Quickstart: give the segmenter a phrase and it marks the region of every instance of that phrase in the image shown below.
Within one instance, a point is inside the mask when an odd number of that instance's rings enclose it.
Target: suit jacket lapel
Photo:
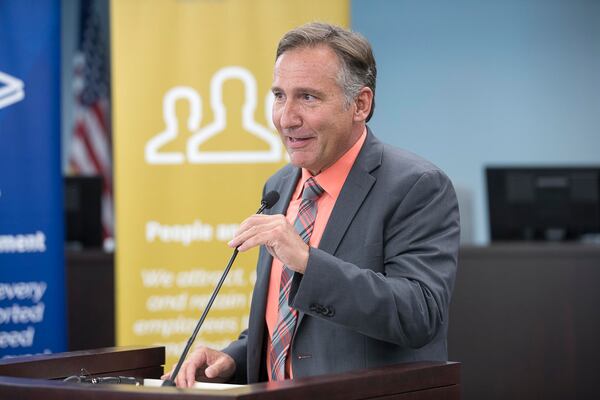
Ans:
[[[319,244],[318,248],[330,254],[334,255],[351,222],[377,179],[370,173],[381,165],[383,149],[383,144],[373,136],[372,130],[368,129],[367,137],[363,146],[345,182],[331,214]],[[304,316],[304,313],[299,313],[295,332],[297,331]]]
[[[273,207],[268,214],[286,214],[287,209],[291,200],[291,197],[296,187],[299,178],[301,174],[301,169],[296,167],[291,167],[290,170],[279,179],[275,186],[272,190],[278,191],[280,195],[280,200]]]
[[[383,145],[373,135],[369,128],[367,138],[345,182],[331,214],[320,242],[319,248],[330,254],[334,255],[347,229],[376,181],[376,178],[370,173],[381,164]]]

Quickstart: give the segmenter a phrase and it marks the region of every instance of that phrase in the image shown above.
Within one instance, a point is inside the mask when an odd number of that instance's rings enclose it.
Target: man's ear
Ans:
[[[373,102],[373,91],[367,87],[363,87],[360,91],[355,100],[355,109],[353,119],[356,122],[361,122],[366,120],[371,110]]]

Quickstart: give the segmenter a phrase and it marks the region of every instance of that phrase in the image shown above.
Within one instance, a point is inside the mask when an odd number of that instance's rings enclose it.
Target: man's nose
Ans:
[[[302,123],[302,119],[300,115],[294,102],[290,101],[286,101],[279,110],[279,123],[282,129],[291,129],[299,127]]]

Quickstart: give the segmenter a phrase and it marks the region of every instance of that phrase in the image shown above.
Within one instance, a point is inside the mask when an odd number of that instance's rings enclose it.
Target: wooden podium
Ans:
[[[460,399],[460,363],[426,362],[400,364],[386,367],[272,383],[259,383],[221,391],[159,387],[147,387],[123,384],[118,385],[70,383],[61,381],[66,377],[81,374],[82,369],[91,376],[127,376],[139,378],[160,378],[165,360],[164,347],[124,347],[72,352],[48,355],[12,358],[0,360],[0,399],[34,399],[55,400],[83,399],[123,400],[134,399],[165,400],[196,399],[211,400],[253,400],[262,399],[317,400],[321,399],[336,400],[355,400],[368,399],[391,400]]]

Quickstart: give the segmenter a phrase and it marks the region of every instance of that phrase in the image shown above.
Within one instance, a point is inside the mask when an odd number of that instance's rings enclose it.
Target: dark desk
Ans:
[[[463,363],[463,399],[600,399],[597,383],[598,375],[597,363],[600,357],[600,247],[571,244],[502,244],[485,247],[463,247],[460,253],[458,274],[451,307],[449,334],[449,359]]]
[[[106,253],[101,250],[65,251],[66,269],[66,276],[68,335],[68,350],[73,351],[115,346],[115,297],[114,274],[114,257],[112,253]]]

